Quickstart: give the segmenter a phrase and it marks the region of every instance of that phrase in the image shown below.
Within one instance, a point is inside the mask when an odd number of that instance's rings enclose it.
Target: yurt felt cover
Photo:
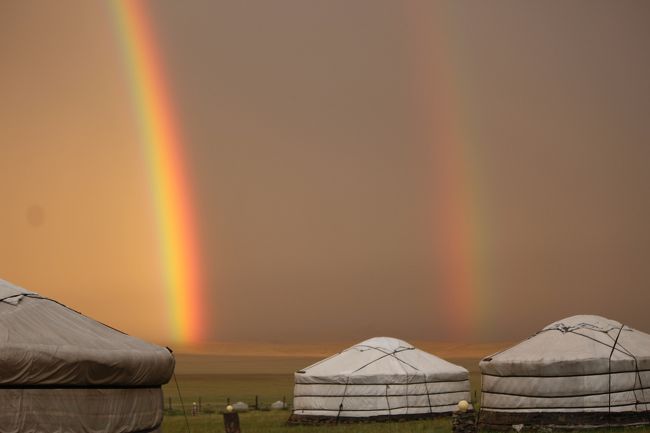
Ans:
[[[619,323],[599,316],[578,315],[552,323],[533,336],[511,348],[485,358],[480,363],[482,378],[482,388],[481,415],[491,412],[529,413],[602,413],[647,412],[650,406],[650,335]]]
[[[297,420],[307,417],[317,417],[343,419],[358,418],[422,416],[452,412],[460,400],[470,400],[469,383],[467,370],[416,348],[402,340],[380,337],[367,340],[295,373],[294,404],[292,419]]]
[[[0,432],[59,431],[90,432],[133,432],[156,431],[162,422],[162,396],[161,385],[169,381],[174,369],[174,359],[169,350],[137,339],[91,319],[55,301],[0,280],[0,408]]]

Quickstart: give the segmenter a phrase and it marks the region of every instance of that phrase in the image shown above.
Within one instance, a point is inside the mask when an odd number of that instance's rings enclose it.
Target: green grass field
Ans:
[[[293,372],[317,361],[319,358],[279,357],[236,357],[201,355],[188,355],[178,354],[177,358],[176,379],[163,387],[166,412],[163,427],[165,433],[180,433],[188,430],[181,406],[181,396],[191,433],[216,433],[224,431],[223,419],[219,412],[224,409],[228,401],[232,402],[243,401],[252,406],[257,396],[260,408],[266,408],[275,401],[284,399],[290,405],[293,397]],[[288,426],[286,422],[290,414],[290,410],[274,411],[262,410],[239,414],[243,433],[268,433],[281,432],[304,433],[371,432],[386,433],[427,432],[450,432],[451,426],[449,419],[441,419],[421,421],[351,424],[312,426]],[[203,411],[199,416],[191,416],[191,404],[200,400]],[[472,384],[480,384],[476,366],[471,373]],[[468,369],[476,360],[454,360]],[[172,410],[168,411],[170,403]]]
[[[293,378],[291,374],[235,374],[213,375],[201,374],[199,375],[181,375],[177,377],[191,433],[216,433],[224,431],[223,419],[219,411],[223,410],[229,398],[231,402],[242,401],[252,405],[257,395],[261,407],[267,407],[273,402],[284,398],[291,404],[293,388]],[[272,411],[262,410],[240,414],[242,431],[246,433],[261,433],[288,432],[298,433],[341,432],[377,432],[381,433],[424,432],[450,432],[450,421],[445,419],[403,422],[310,426],[288,426],[286,422],[290,414],[289,410]],[[174,380],[164,387],[166,408],[171,397],[172,411],[167,410],[163,425],[164,433],[179,433],[188,431],[185,417],[182,412]],[[191,416],[191,404],[199,401],[199,396],[204,410],[213,413],[203,413],[197,416]]]
[[[180,390],[180,396],[188,407],[194,402],[198,402],[200,397],[203,406],[210,405],[223,409],[228,402],[242,401],[252,405],[257,395],[262,406],[284,398],[291,404],[293,393],[293,372],[317,361],[317,358],[279,357],[232,357],[201,355],[187,355],[179,354],[177,358],[176,376]],[[472,398],[480,396],[480,375],[478,369],[478,359],[456,359],[450,361],[468,368],[472,385]],[[180,409],[180,398],[174,379],[163,387],[165,398],[165,407],[168,407],[170,397],[173,409]]]
[[[258,396],[260,407],[268,406],[275,401],[285,398],[288,403],[292,401],[293,385],[293,379],[291,375],[269,374],[234,374],[212,375],[202,374],[198,375],[181,375],[177,376],[182,399],[186,407],[190,408],[193,402],[201,402],[203,408],[214,408],[218,410],[223,410],[229,401],[233,403],[242,400],[251,406],[255,401],[255,396]],[[169,408],[169,400],[171,397],[172,407],[176,411],[180,409],[180,401],[174,379],[164,387],[165,401],[165,408]]]
[[[275,401],[285,399],[291,405],[293,394],[293,372],[316,361],[312,358],[276,357],[265,358],[194,355],[177,355],[176,377],[184,404],[190,433],[217,433],[224,432],[223,418],[220,414],[228,402],[243,401],[252,406],[257,395],[260,408],[266,408]],[[298,433],[416,433],[420,432],[437,433],[451,433],[451,423],[448,418],[430,420],[331,425],[288,426],[286,422],[290,414],[289,410],[272,411],[260,410],[240,414],[242,433],[277,433],[281,432]],[[166,412],[162,428],[165,433],[187,433],[188,429],[181,405],[176,382],[174,379],[163,387]],[[477,359],[456,359],[451,361],[470,370],[473,400],[480,398],[480,378]],[[204,412],[196,416],[191,416],[191,407],[193,402],[199,403],[199,398]],[[620,432],[624,429],[601,429],[588,431],[606,433]],[[635,433],[650,433],[650,427],[634,428]],[[172,411],[167,410],[171,399]]]
[[[278,433],[282,432],[299,433],[319,433],[323,432],[336,433],[369,433],[373,432],[382,433],[391,433],[448,432],[452,429],[449,419],[441,419],[422,421],[412,421],[406,422],[350,424],[310,426],[288,426],[286,423],[289,413],[288,411],[257,411],[240,414],[242,433]],[[223,417],[218,414],[192,417],[188,419],[191,433],[224,433]],[[176,433],[187,432],[187,427],[183,416],[167,416],[164,421],[163,428],[165,433]]]

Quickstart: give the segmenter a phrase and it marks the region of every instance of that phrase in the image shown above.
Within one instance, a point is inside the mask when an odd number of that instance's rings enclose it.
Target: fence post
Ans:
[[[225,432],[228,433],[241,433],[241,430],[239,420],[239,414],[236,412],[223,412]]]
[[[258,395],[256,395],[255,398],[255,410],[259,410],[259,404]]]

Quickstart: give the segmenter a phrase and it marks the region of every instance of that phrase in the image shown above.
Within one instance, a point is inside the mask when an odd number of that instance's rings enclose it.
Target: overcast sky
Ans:
[[[290,342],[355,340],[382,334],[414,340],[448,340],[457,326],[445,300],[453,290],[444,274],[449,264],[444,241],[446,207],[465,203],[477,230],[472,240],[471,290],[466,295],[477,324],[463,339],[479,341],[519,339],[562,317],[583,313],[601,314],[649,332],[650,259],[650,3],[645,1],[491,2],[443,1],[158,1],[148,3],[183,138],[196,198],[207,312],[215,319],[207,334],[214,340]],[[41,293],[132,334],[162,342],[167,338],[168,309],[160,286],[154,211],[124,62],[110,8],[98,1],[0,1],[0,277]]]

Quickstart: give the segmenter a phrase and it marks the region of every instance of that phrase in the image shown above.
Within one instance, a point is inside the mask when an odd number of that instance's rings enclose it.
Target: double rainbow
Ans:
[[[484,240],[479,218],[480,196],[477,168],[473,163],[474,152],[467,125],[461,122],[460,68],[455,68],[449,42],[452,38],[442,19],[430,22],[432,10],[421,10],[409,3],[407,14],[414,33],[414,88],[417,93],[419,113],[424,115],[422,122],[432,125],[424,137],[432,146],[432,180],[435,191],[437,218],[433,241],[437,255],[439,282],[436,301],[441,301],[439,313],[446,314],[445,321],[449,326],[448,334],[461,340],[475,336],[485,322],[479,306],[484,305]],[[142,1],[113,0],[112,4],[127,65],[143,143],[147,157],[156,206],[168,305],[171,313],[171,334],[176,341],[195,342],[203,339],[206,326],[204,314],[200,307],[202,283],[199,265],[196,219],[190,191],[182,139],[170,96],[153,30]]]
[[[204,338],[205,325],[203,312],[200,306],[202,285],[198,253],[197,221],[194,211],[181,133],[173,107],[161,57],[159,53],[153,29],[143,1],[112,0],[112,8],[118,28],[118,32],[128,71],[135,109],[155,204],[166,296],[171,318],[170,335],[173,340],[179,342],[198,342]]]

